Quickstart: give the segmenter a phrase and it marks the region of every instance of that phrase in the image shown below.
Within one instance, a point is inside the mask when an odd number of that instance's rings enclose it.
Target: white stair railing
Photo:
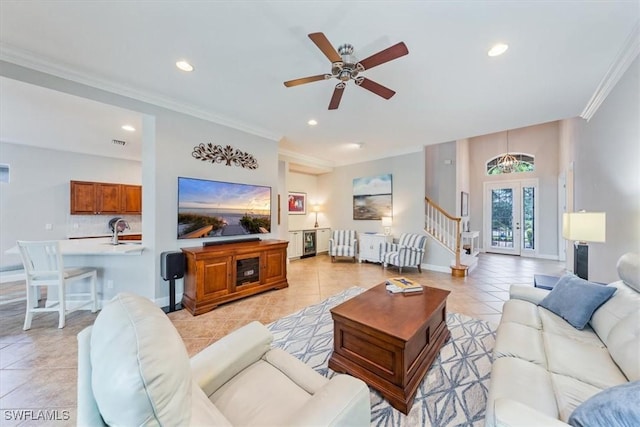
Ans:
[[[467,266],[462,265],[460,261],[461,255],[461,218],[453,216],[448,213],[430,198],[425,197],[425,231],[454,254],[456,258],[455,264],[452,268],[452,274],[459,275],[462,270],[463,276]]]

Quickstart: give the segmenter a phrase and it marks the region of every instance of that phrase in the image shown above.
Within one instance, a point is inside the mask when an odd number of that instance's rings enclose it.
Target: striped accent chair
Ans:
[[[354,262],[356,261],[357,245],[356,230],[333,230],[329,243],[329,254],[331,257],[331,261],[335,262],[335,256],[342,256],[353,257]]]
[[[426,235],[405,233],[400,236],[398,243],[391,243],[385,242],[380,248],[380,258],[385,269],[388,265],[393,265],[398,267],[401,274],[403,267],[416,267],[421,274],[421,264],[425,251],[426,239]]]

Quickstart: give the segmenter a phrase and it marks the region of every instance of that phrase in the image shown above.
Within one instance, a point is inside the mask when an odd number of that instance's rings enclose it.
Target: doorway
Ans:
[[[483,202],[484,210],[484,220],[483,229],[485,251],[489,252],[512,255],[535,256],[537,251],[538,227],[538,205],[537,201],[538,179],[530,180],[494,182],[484,182]]]

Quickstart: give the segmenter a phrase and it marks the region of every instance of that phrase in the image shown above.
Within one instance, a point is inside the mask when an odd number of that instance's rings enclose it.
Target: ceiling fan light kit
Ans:
[[[344,44],[335,49],[323,33],[312,33],[308,36],[331,62],[331,74],[322,74],[283,82],[286,87],[291,87],[322,80],[334,78],[339,80],[334,89],[328,109],[332,110],[338,108],[347,82],[352,81],[358,86],[362,87],[383,98],[390,99],[396,92],[360,75],[361,72],[408,54],[408,50],[405,44],[401,42],[370,56],[362,61],[358,61],[354,53],[354,47],[350,44]]]

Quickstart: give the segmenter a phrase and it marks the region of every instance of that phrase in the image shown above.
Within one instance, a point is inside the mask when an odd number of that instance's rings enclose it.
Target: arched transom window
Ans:
[[[504,153],[486,162],[486,169],[487,175],[496,175],[506,173],[510,173],[529,172],[534,171],[534,156],[523,153]],[[508,154],[515,159],[515,162],[506,165],[501,163],[501,162]]]

